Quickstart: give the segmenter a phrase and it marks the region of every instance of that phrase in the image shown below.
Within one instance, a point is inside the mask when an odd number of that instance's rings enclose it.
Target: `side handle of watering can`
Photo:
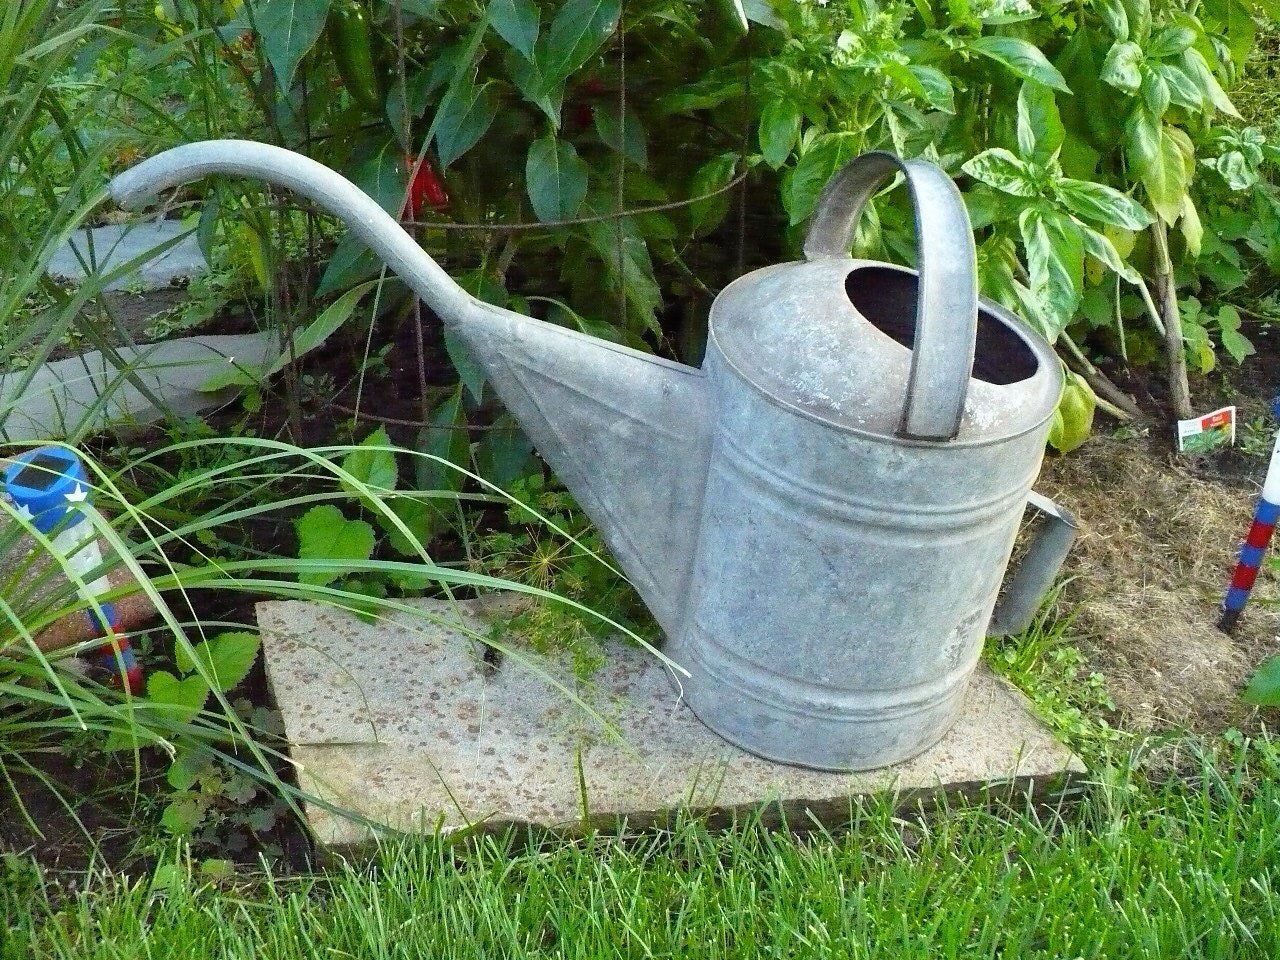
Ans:
[[[1043,599],[1051,589],[1078,532],[1077,523],[1070,513],[1046,497],[1032,492],[1026,504],[1044,515],[1045,521],[1028,547],[1013,577],[1005,586],[1000,600],[994,609],[987,633],[999,637],[1019,633],[1031,624]]]
[[[961,195],[950,177],[937,166],[922,160],[903,161],[889,152],[865,152],[844,166],[826,186],[813,218],[803,247],[807,260],[847,258],[863,208],[886,180],[901,172],[910,191],[914,210],[919,280],[913,349],[899,435],[911,439],[945,441],[954,438],[961,422],[974,358],[978,311],[976,255],[971,225]]]

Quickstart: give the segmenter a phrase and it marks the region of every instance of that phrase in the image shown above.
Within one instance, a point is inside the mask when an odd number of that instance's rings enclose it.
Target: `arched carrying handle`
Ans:
[[[803,248],[808,260],[848,257],[858,220],[868,200],[892,174],[902,172],[912,196],[917,242],[918,285],[914,345],[899,435],[912,439],[951,440],[958,432],[972,369],[977,327],[977,288],[976,255],[970,223],[961,196],[951,179],[937,166],[922,160],[904,161],[888,152],[865,153],[846,164],[825,187]]]

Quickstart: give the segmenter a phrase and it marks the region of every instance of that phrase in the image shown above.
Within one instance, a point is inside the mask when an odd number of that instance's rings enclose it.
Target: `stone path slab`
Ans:
[[[1006,785],[1021,792],[1063,787],[1084,766],[1033,717],[1022,695],[982,667],[972,680],[961,720],[938,745],[909,762],[857,775],[815,772],[769,762],[726,744],[702,725],[679,699],[666,668],[647,652],[619,643],[581,697],[618,731],[622,741],[610,738],[589,714],[532,669],[507,658],[496,668],[484,662],[480,643],[494,599],[453,604],[432,600],[406,600],[415,610],[372,625],[323,605],[292,601],[257,604],[269,679],[280,708],[303,791],[374,822],[402,831],[452,830],[479,823],[496,828],[513,824],[558,829],[612,824],[622,817],[634,828],[649,825],[684,807],[728,811],[771,804],[795,823],[811,818],[834,824],[848,818],[850,796],[898,790],[907,798],[922,793],[979,791],[990,785]],[[307,814],[323,851],[359,856],[377,832],[312,802]]]
[[[74,283],[82,282],[86,274],[84,263],[96,264],[99,272],[108,272],[185,233],[185,237],[159,255],[142,263],[137,270],[120,277],[104,288],[108,291],[128,289],[157,290],[168,286],[177,280],[184,280],[201,275],[208,269],[194,232],[177,220],[162,220],[154,222],[112,225],[77,231],[51,258],[47,271],[51,276]]]
[[[36,369],[0,373],[0,440],[11,443],[55,439],[117,427],[141,426],[170,416],[185,417],[228,402],[238,394],[238,388],[207,390],[203,386],[213,378],[237,367],[256,371],[275,359],[280,349],[277,337],[272,332],[236,335],[188,337],[140,347],[121,347],[113,358],[97,351],[45,364]]]

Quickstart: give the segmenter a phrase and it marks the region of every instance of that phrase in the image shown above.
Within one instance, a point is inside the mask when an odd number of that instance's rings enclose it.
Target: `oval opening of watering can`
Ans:
[[[805,245],[806,261],[760,269],[730,284],[713,303],[706,359],[698,370],[482,303],[461,289],[382,208],[342,176],[307,158],[267,144],[215,141],[173,148],[114,178],[110,192],[124,206],[136,206],[160,191],[212,173],[254,176],[297,191],[342,219],[439,314],[592,520],[667,636],[667,654],[687,671],[679,689],[701,721],[731,742],[769,759],[826,770],[866,769],[905,760],[938,740],[958,716],[1028,498],[1052,516],[1009,589],[996,624],[1006,631],[1028,616],[1070,544],[1070,519],[1030,494],[1063,381],[1050,346],[1000,306],[978,299],[972,234],[959,193],[944,172],[929,164],[872,152],[847,164],[825,192]],[[874,192],[894,173],[902,173],[915,203],[919,271],[848,257],[857,218]]]
[[[988,443],[1046,424],[1061,392],[1060,365],[1050,346],[1007,310],[978,296],[975,253],[970,225],[960,194],[947,174],[926,161],[901,161],[886,152],[862,154],[839,171],[822,195],[804,246],[806,261],[759,270],[729,285],[712,309],[712,334],[727,363],[780,403],[793,405],[836,426],[907,440]],[[919,271],[848,256],[858,220],[868,201],[889,177],[900,172],[911,193],[915,215]]]

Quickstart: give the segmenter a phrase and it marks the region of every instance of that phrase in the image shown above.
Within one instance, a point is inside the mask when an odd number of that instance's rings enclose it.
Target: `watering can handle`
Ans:
[[[993,612],[987,631],[991,636],[1002,636],[1020,633],[1030,625],[1043,599],[1052,587],[1060,569],[1077,535],[1078,526],[1071,514],[1053,501],[1031,491],[1026,504],[1044,515],[1045,521],[1027,548],[1013,578],[1004,588],[1002,595]]]
[[[903,161],[891,153],[877,151],[863,154],[846,164],[828,184],[821,196],[803,247],[807,260],[847,258],[859,219],[867,202],[891,175],[902,172],[912,196],[915,220],[919,282],[912,360],[898,435],[914,439],[950,441],[958,432],[972,369],[977,328],[977,289],[976,256],[971,226],[961,196],[949,176],[930,162],[918,160]]]

